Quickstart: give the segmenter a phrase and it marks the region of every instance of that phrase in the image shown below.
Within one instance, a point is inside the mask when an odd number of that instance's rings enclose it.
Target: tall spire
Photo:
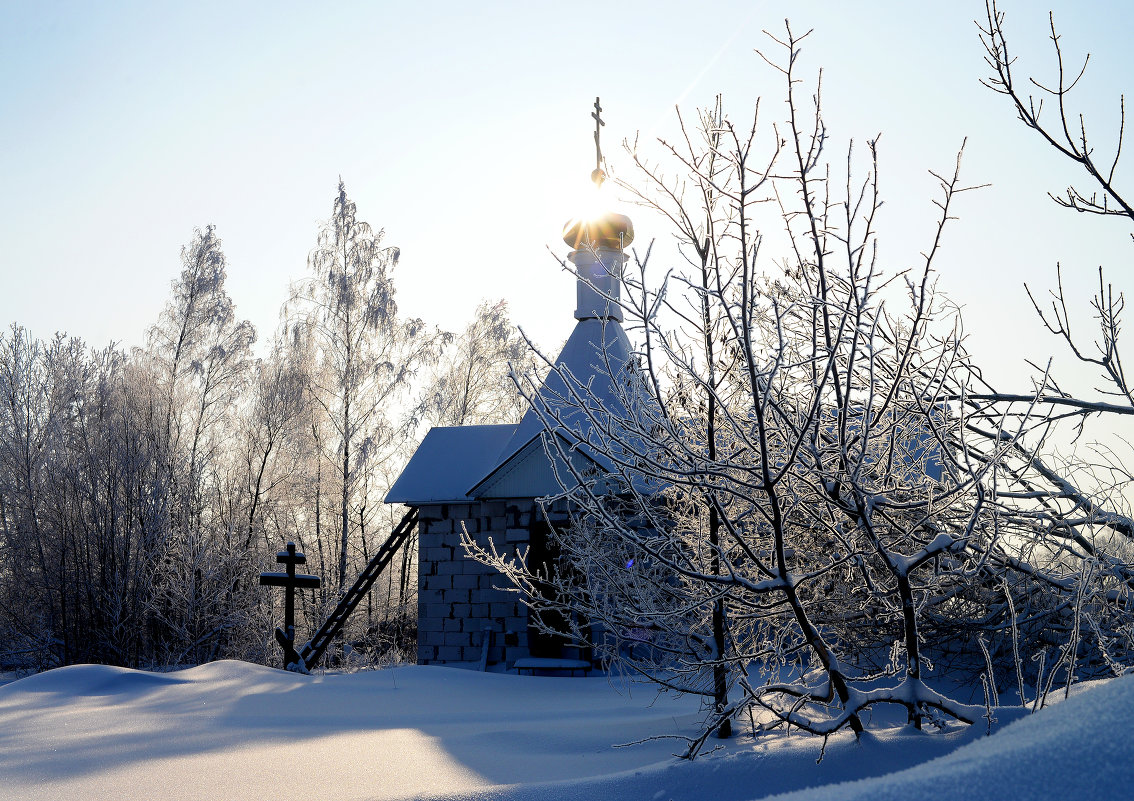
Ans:
[[[560,480],[571,481],[557,448],[545,440],[552,432],[570,445],[572,463],[584,470],[597,464],[606,471],[615,467],[586,446],[593,429],[627,419],[651,402],[626,380],[634,369],[633,349],[621,324],[620,286],[626,257],[623,248],[633,239],[633,227],[628,217],[607,210],[570,220],[564,227],[564,241],[573,249],[568,257],[577,276],[577,307],[574,315],[578,322],[536,395],[530,398],[531,405],[490,472],[466,493],[471,498],[508,498],[553,495],[562,491]],[[600,101],[596,96],[594,107],[596,168],[591,176],[594,192],[600,192],[604,178],[600,136],[603,125]]]

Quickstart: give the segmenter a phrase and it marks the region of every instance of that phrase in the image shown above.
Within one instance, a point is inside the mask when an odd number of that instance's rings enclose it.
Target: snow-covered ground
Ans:
[[[699,715],[695,700],[657,698],[647,686],[613,687],[604,679],[525,677],[434,667],[406,667],[366,673],[304,677],[229,660],[174,673],[156,674],[102,666],[70,666],[0,686],[0,799],[328,799],[626,799],[634,801],[758,799],[794,790],[798,799],[947,799],[1128,798],[1134,785],[1134,747],[1126,727],[1134,717],[1134,676],[1092,686],[1035,715],[1003,725],[1020,712],[999,709],[1000,728],[990,739],[982,726],[935,735],[884,727],[857,743],[847,734],[832,738],[819,765],[820,741],[797,735],[738,739],[690,764],[671,757],[680,744],[663,739],[618,749],[611,746],[665,733],[694,731]]]

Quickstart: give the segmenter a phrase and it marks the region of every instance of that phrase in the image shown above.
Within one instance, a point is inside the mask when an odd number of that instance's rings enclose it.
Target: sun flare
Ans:
[[[581,181],[572,191],[568,207],[574,219],[589,221],[596,220],[612,211],[611,198],[600,188],[589,182],[584,185]]]

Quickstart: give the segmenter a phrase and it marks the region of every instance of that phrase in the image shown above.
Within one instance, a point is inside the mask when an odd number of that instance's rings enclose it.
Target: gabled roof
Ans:
[[[482,499],[535,498],[556,494],[561,490],[560,481],[568,481],[571,473],[556,449],[545,449],[543,436],[537,434],[532,440],[509,459],[482,479],[475,487],[469,490],[469,495]],[[570,449],[570,443],[565,441],[566,449],[573,469],[579,472],[594,470],[596,461],[580,449]]]
[[[556,421],[554,429],[573,454],[601,467],[609,467],[603,458],[586,446],[596,422],[601,425],[609,420],[633,416],[626,408],[633,367],[631,346],[621,325],[614,320],[589,318],[579,321],[536,397],[537,408],[530,408],[501,452],[496,463],[479,482],[468,489],[469,496],[481,497],[490,491],[493,497],[499,497],[501,476],[518,470],[521,462],[526,465],[525,488],[534,491],[519,497],[537,497],[559,493],[562,488],[556,477],[566,479],[565,465],[536,465],[534,460],[549,461],[540,436],[546,431],[542,415]]]
[[[559,494],[572,475],[567,463],[558,453],[564,452],[574,471],[608,470],[613,466],[600,454],[611,447],[611,431],[597,432],[596,428],[621,428],[621,420],[632,419],[653,405],[636,380],[630,341],[616,320],[591,318],[579,321],[520,424],[434,428],[429,432],[385,498],[385,502],[415,505],[466,502],[482,498],[535,498]],[[555,432],[558,444],[545,440],[545,416]],[[624,432],[614,439],[632,449],[634,438]]]
[[[428,432],[411,459],[385,497],[384,502],[414,505],[467,502],[473,499],[465,493],[473,484],[478,482],[497,461],[504,446],[516,431],[516,424],[433,428]]]

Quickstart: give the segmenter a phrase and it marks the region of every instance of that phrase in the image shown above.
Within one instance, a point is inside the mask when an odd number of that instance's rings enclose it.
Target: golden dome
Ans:
[[[632,242],[634,235],[633,226],[629,217],[609,211],[596,219],[571,218],[563,227],[563,241],[574,250],[584,249],[589,247],[613,249],[618,250]]]

